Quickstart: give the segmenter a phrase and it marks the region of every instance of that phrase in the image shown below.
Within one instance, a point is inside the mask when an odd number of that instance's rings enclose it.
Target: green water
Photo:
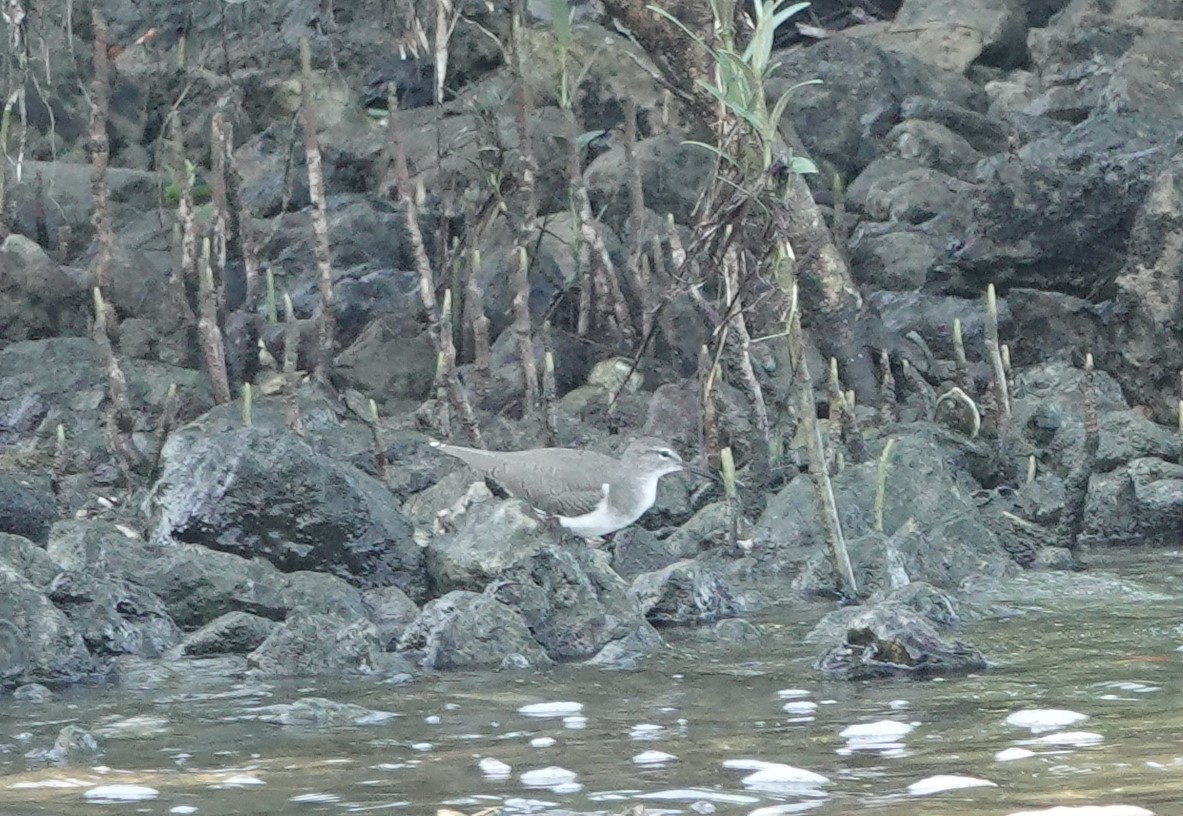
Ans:
[[[498,804],[508,813],[611,814],[640,802],[652,813],[779,813],[985,816],[1064,805],[1135,804],[1161,815],[1183,813],[1183,673],[1180,553],[1158,549],[1097,558],[1085,576],[1025,576],[1023,584],[981,601],[983,608],[1011,607],[1025,614],[973,622],[960,633],[990,657],[992,668],[979,676],[932,682],[821,682],[809,668],[818,648],[801,640],[823,607],[780,608],[755,617],[762,639],[723,644],[701,632],[666,633],[672,648],[631,673],[570,666],[545,674],[453,674],[400,686],[365,681],[264,683],[238,677],[222,662],[129,672],[120,685],[70,690],[43,704],[16,703],[6,691],[0,698],[0,814],[167,814],[179,806],[200,814],[287,816],[291,814],[430,813],[446,805],[467,813]],[[313,695],[399,714],[383,724],[328,728],[286,727],[257,721],[251,709]],[[1038,734],[1005,723],[1007,715],[1028,708],[1069,709],[1090,718],[1063,730],[1100,735],[1094,744],[1030,744]],[[821,791],[767,791],[743,785],[749,771],[725,768],[723,762],[743,759],[787,763],[828,777]],[[104,752],[91,762],[59,766],[27,759],[26,752],[51,746],[60,727],[73,722],[97,733]],[[916,724],[894,749],[850,751],[839,733],[849,725],[882,720]],[[987,780],[995,785],[914,797],[907,786],[939,773]],[[158,791],[151,800],[99,804],[84,799],[89,787],[131,783]],[[520,706],[547,701],[580,702],[583,723],[523,716]],[[573,773],[574,782],[557,790],[527,787],[520,774],[551,766]],[[476,764],[487,756],[512,766],[508,778],[485,778]],[[647,750],[675,756],[661,765],[640,765],[632,759]],[[1019,746],[1035,753],[1025,758],[999,762],[997,753]],[[817,703],[813,712],[786,713],[785,703]],[[549,747],[530,744],[536,738],[553,739]]]

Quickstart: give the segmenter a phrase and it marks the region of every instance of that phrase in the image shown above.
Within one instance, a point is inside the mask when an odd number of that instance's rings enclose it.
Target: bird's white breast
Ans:
[[[662,474],[656,474],[647,479],[641,486],[640,491],[623,507],[611,501],[609,484],[602,485],[603,496],[594,509],[588,513],[578,516],[559,516],[558,520],[561,526],[582,537],[600,537],[616,531],[633,523],[653,505],[656,499],[657,487]]]

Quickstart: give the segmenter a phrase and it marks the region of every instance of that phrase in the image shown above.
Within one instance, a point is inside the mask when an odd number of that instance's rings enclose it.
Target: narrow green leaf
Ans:
[[[566,0],[550,0],[550,8],[552,19],[552,29],[560,45],[566,47],[571,41],[571,28],[572,12]]]
[[[607,129],[601,129],[584,132],[577,137],[577,146],[582,149],[588,146],[593,142],[609,133]]]
[[[817,166],[808,158],[800,156],[793,156],[790,161],[790,167],[791,171],[799,175],[815,174],[819,172]]]

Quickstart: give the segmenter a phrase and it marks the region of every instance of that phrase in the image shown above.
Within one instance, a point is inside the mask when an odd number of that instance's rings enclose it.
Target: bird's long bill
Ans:
[[[714,481],[719,478],[714,472],[707,468],[687,462],[683,462],[683,470],[694,475]]]

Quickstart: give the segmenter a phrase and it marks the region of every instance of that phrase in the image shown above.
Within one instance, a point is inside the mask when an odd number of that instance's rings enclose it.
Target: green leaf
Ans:
[[[565,47],[572,41],[571,32],[572,10],[568,5],[567,0],[550,0],[550,8],[552,19],[552,29],[560,45]]]
[[[791,171],[799,175],[815,174],[819,172],[817,166],[808,158],[800,156],[795,156],[791,158],[789,165]]]
[[[577,146],[582,149],[588,146],[593,142],[609,133],[607,129],[601,129],[584,132],[577,137]]]

